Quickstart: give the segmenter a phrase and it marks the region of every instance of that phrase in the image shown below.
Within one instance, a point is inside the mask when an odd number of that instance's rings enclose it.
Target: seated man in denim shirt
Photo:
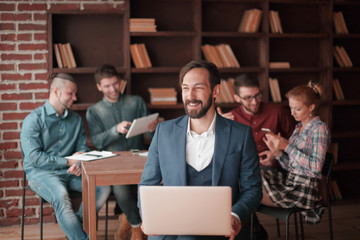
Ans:
[[[70,110],[71,106],[76,99],[77,86],[74,79],[69,74],[59,73],[51,81],[49,98],[45,104],[31,112],[24,120],[21,132],[21,142],[24,155],[24,167],[30,187],[40,196],[50,203],[54,209],[57,220],[68,239],[80,240],[89,238],[82,228],[82,206],[77,214],[74,213],[69,195],[68,190],[82,191],[81,172],[80,163],[76,160],[64,158],[67,156],[90,150],[86,144],[86,137],[82,120],[78,114]],[[110,187],[96,187],[96,210],[98,211],[106,201],[110,191]]]

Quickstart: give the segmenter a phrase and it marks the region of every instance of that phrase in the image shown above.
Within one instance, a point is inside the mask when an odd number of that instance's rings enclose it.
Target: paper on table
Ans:
[[[143,117],[135,119],[132,123],[129,130],[126,135],[126,138],[128,138],[144,133],[148,131],[147,126],[150,123],[158,118],[159,114],[160,113],[156,113]]]
[[[69,156],[68,156],[64,158],[70,159],[84,161],[89,161],[101,159],[110,157],[115,156],[117,155],[109,151],[99,151],[93,150],[95,151],[86,152],[81,154]]]

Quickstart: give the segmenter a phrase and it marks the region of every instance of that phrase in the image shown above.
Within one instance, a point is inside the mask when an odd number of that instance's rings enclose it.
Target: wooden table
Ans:
[[[83,223],[84,231],[89,234],[90,240],[95,240],[96,238],[96,186],[107,185],[119,185],[138,184],[140,181],[144,166],[147,158],[132,154],[131,152],[114,152],[118,156],[98,160],[85,162],[86,161],[81,162],[82,166],[82,189],[83,211]]]

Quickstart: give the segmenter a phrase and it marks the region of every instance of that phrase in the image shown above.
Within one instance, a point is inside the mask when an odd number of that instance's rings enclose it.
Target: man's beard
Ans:
[[[206,104],[203,107],[202,103],[203,104],[200,100],[186,100],[184,104],[185,113],[191,118],[196,119],[201,118],[206,115],[206,114],[212,105],[212,94],[211,94],[208,99]],[[190,103],[199,103],[201,104],[201,108],[198,113],[197,110],[188,110],[187,105]]]
[[[259,104],[255,110],[252,110],[255,108],[250,108],[246,106],[243,104],[242,103],[242,107],[247,111],[254,114],[258,112],[260,108],[260,106]]]

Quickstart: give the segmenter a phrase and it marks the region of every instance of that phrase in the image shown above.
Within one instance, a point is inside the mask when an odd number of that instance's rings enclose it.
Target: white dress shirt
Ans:
[[[198,171],[200,171],[207,167],[210,163],[212,159],[214,151],[215,137],[215,126],[216,114],[214,114],[214,117],[207,131],[200,135],[195,132],[190,130],[190,120],[189,118],[188,125],[186,141],[186,162],[191,166]]]

